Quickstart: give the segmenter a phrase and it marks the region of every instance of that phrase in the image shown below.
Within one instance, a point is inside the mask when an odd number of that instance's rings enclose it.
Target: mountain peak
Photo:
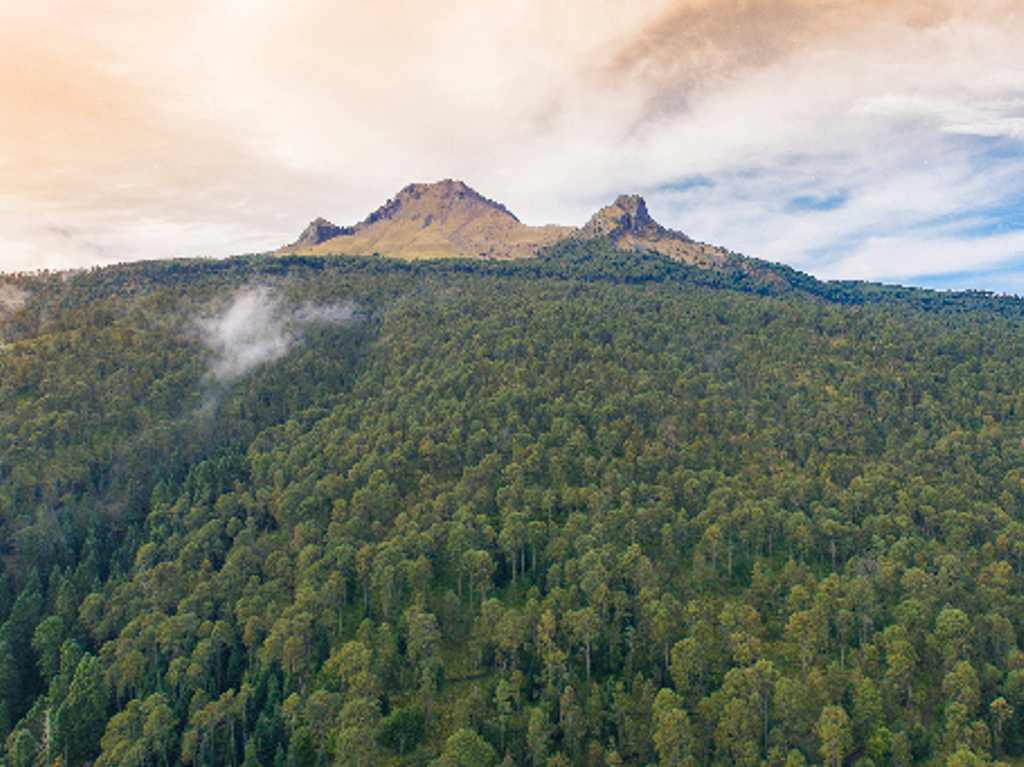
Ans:
[[[419,197],[425,195],[433,195],[441,197],[462,196],[473,196],[484,199],[478,192],[461,180],[448,178],[434,182],[412,182],[399,191],[398,196],[408,196]]]
[[[575,230],[570,227],[547,226],[533,227],[524,224],[502,204],[480,194],[462,181],[448,178],[437,182],[409,184],[355,226],[340,231],[338,235],[319,241],[289,246],[279,252],[301,252],[310,254],[365,255],[378,254],[412,259],[425,258],[517,258],[535,255],[538,249],[570,236]]]
[[[364,220],[363,225],[369,225],[381,220],[404,219],[418,219],[429,220],[428,226],[435,221],[442,222],[453,216],[460,218],[468,216],[491,215],[497,214],[518,223],[519,219],[500,203],[485,197],[460,180],[445,179],[440,181],[427,183],[412,183],[401,189],[395,197],[389,200]]]
[[[637,194],[623,194],[601,209],[581,228],[562,226],[529,226],[524,224],[503,205],[480,194],[461,180],[450,178],[430,183],[410,183],[354,227],[339,227],[320,217],[310,223],[297,241],[277,252],[334,255],[381,255],[411,259],[428,258],[518,258],[534,256],[541,249],[566,238],[589,239],[605,237],[620,251],[654,251],[673,259],[700,266],[715,268],[733,263],[732,255],[722,249],[695,242],[684,234],[662,226],[651,217],[644,198]]]
[[[614,202],[613,206],[622,210],[635,218],[648,221],[652,220],[649,215],[644,198],[638,194],[620,194]]]
[[[351,227],[341,227],[321,217],[317,217],[307,225],[296,241],[290,244],[287,248],[301,248],[314,246],[340,235],[351,233]]]
[[[580,232],[583,237],[605,236],[615,241],[627,236],[639,237],[652,236],[662,236],[669,231],[657,223],[649,214],[644,198],[637,194],[623,194],[618,196],[612,204],[604,207],[594,214]]]
[[[671,259],[706,268],[720,268],[741,263],[737,258],[724,249],[695,241],[682,232],[664,227],[652,218],[648,211],[644,198],[637,194],[622,194],[617,197],[614,202],[598,210],[585,225],[575,232],[575,238],[586,240],[601,237],[607,238],[617,249],[625,251],[653,251]]]

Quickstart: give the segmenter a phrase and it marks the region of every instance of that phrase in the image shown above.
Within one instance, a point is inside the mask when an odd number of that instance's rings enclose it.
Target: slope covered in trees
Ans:
[[[222,262],[169,262],[17,279],[29,300],[3,323],[0,350],[0,550],[0,728],[8,767],[35,765],[602,765],[988,764],[1024,756],[1024,574],[1024,342],[1020,302],[976,294],[955,295],[817,282],[779,267],[779,281],[708,272],[658,257],[623,253],[598,242],[566,244],[531,262],[503,263],[243,258]],[[266,329],[285,340],[279,354],[226,380],[204,329],[257,286],[271,299]],[[352,320],[273,325],[343,303],[358,307]]]

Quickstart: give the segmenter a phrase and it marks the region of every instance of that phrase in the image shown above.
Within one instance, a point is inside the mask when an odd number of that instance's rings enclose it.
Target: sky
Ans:
[[[822,278],[867,279],[944,288],[978,288],[1024,294],[1024,45],[1024,8],[1018,0],[388,0],[221,0],[0,0],[0,271],[66,268],[171,256],[216,256],[269,250],[294,239],[312,217],[354,224],[410,182],[457,178],[506,205],[526,223],[583,224],[592,212],[621,193],[643,193],[654,218],[697,239],[802,269]]]

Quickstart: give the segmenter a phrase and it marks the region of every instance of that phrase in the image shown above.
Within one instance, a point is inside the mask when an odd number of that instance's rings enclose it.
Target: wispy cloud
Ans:
[[[259,367],[279,360],[300,342],[302,329],[311,325],[337,324],[350,321],[356,316],[355,304],[322,305],[307,303],[296,306],[288,304],[283,298],[268,287],[261,286],[243,289],[232,296],[228,305],[212,315],[198,319],[196,324],[202,341],[211,353],[210,374],[218,384],[230,384]]]
[[[991,146],[963,140],[952,146],[934,138],[914,151],[904,146],[880,146],[870,165],[852,155],[782,158],[770,167],[720,174],[714,186],[652,194],[651,208],[668,220],[685,221],[690,234],[709,241],[727,242],[740,251],[790,263],[827,278],[899,279],[920,282],[921,277],[993,266],[1019,258],[1024,225],[1024,157],[990,155]],[[927,162],[932,153],[943,155],[942,162]]]
[[[22,290],[15,285],[0,281],[0,317],[6,314],[15,312],[25,305],[29,297],[28,293]]]

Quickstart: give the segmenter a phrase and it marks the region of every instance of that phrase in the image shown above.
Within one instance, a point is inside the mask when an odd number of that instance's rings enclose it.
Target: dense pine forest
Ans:
[[[775,766],[987,765],[1024,759],[1024,302],[977,293],[945,294],[851,283],[823,283],[779,266],[726,274],[614,249],[600,240],[559,245],[538,259],[510,262],[245,257],[223,261],[154,262],[66,274],[11,275],[0,325],[0,730],[5,767],[434,765],[438,767]]]

